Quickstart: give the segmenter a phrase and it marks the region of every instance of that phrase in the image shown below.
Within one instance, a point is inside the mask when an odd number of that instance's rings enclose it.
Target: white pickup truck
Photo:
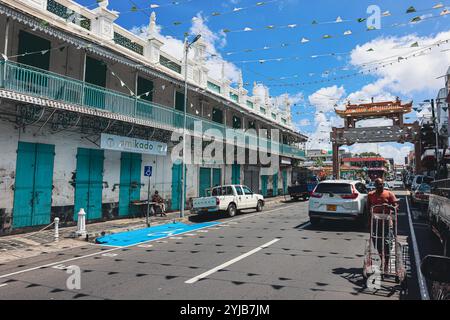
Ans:
[[[262,211],[264,204],[264,197],[261,195],[253,193],[247,186],[239,185],[226,185],[214,187],[210,191],[210,196],[205,197],[193,198],[192,209],[193,213],[210,212],[226,212],[231,217],[235,216],[238,210],[249,209],[255,209],[259,212]]]

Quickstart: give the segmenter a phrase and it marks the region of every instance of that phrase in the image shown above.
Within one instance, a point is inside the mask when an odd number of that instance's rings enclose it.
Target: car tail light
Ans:
[[[344,199],[356,199],[359,195],[356,191],[353,185],[352,186],[352,194],[341,195],[341,198]]]
[[[217,196],[216,198],[216,204],[217,206],[220,205],[220,200]]]

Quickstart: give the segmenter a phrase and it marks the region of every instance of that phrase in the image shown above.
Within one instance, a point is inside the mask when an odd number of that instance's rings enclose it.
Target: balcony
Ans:
[[[44,70],[10,61],[0,61],[0,88],[9,91],[77,106],[108,112],[154,123],[170,129],[178,129],[183,127],[184,117],[183,112],[120,93]],[[215,129],[224,136],[226,129],[230,131],[246,144],[238,144],[252,149],[258,147],[258,142],[261,149],[275,151],[274,153],[293,158],[304,158],[304,151],[292,146],[275,143],[269,140],[256,137],[220,124],[187,114],[186,119],[186,128],[194,132],[194,123],[201,124],[203,133],[209,129]]]

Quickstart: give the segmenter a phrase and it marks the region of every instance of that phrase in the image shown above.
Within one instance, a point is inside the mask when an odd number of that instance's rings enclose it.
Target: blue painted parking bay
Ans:
[[[134,245],[157,240],[200,229],[220,224],[217,222],[209,222],[207,223],[192,224],[178,223],[173,223],[155,226],[142,229],[118,233],[97,238],[95,243],[111,246],[118,246],[118,247]]]

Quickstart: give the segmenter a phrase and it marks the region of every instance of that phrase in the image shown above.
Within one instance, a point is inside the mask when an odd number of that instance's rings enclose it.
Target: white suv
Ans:
[[[336,220],[348,220],[357,221],[363,224],[367,221],[367,199],[368,193],[365,184],[358,181],[336,180],[324,181],[318,184],[312,193],[309,203],[309,215],[311,224],[316,225],[320,223],[321,219]]]

